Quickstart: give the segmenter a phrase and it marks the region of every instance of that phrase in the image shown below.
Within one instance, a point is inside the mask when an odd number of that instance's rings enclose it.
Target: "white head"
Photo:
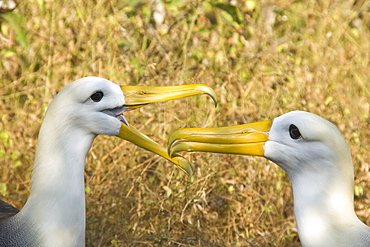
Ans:
[[[122,123],[122,114],[127,108],[124,106],[125,100],[123,93],[119,85],[115,84],[108,80],[97,77],[86,77],[75,81],[64,88],[58,93],[49,107],[44,121],[51,122],[57,121],[59,124],[52,124],[52,128],[58,127],[60,131],[80,130],[85,135],[94,137],[99,134],[114,136],[118,134]]]
[[[335,171],[339,171],[347,179],[353,180],[353,170],[350,152],[344,138],[334,124],[312,113],[300,111],[294,111],[283,115],[274,119],[268,136],[268,140],[264,147],[264,156],[277,164],[285,170],[293,181],[301,174],[308,176],[333,175],[339,172],[333,173]]]

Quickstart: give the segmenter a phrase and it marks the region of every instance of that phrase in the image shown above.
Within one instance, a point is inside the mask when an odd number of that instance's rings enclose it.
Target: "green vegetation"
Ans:
[[[204,83],[214,88],[219,97],[219,105],[214,109],[211,100],[203,96],[148,106],[126,114],[128,122],[164,145],[169,134],[180,127],[207,127],[233,125],[273,118],[286,112],[297,109],[313,112],[335,123],[344,135],[352,151],[355,169],[355,206],[357,215],[370,226],[370,117],[370,4],[369,0],[355,1],[271,1],[163,0],[166,15],[162,24],[156,23],[153,17],[156,9],[152,1],[112,1],[106,0],[84,1],[55,1],[31,0],[21,2],[14,11],[0,16],[0,68],[1,74],[0,109],[0,198],[21,209],[28,196],[32,167],[38,132],[44,112],[56,93],[69,83],[81,77],[90,75],[101,76],[120,84],[161,85],[174,85],[190,83]],[[197,171],[191,179],[166,161],[118,138],[99,136],[90,151],[85,170],[87,213],[86,244],[93,246],[300,246],[294,221],[292,192],[288,176],[276,165],[262,158],[198,153],[184,155],[194,161]]]

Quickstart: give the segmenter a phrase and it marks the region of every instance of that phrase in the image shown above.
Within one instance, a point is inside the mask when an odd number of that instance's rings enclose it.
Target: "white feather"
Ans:
[[[274,119],[269,135],[269,139],[265,145],[265,157],[276,163],[286,171],[290,178],[293,186],[295,216],[300,239],[303,246],[327,247],[356,246],[370,246],[370,228],[361,222],[357,217],[354,210],[354,174],[350,151],[345,140],[336,127],[328,121],[314,114],[300,111],[293,111]],[[298,128],[301,134],[299,139],[290,138],[289,127],[292,123]]]

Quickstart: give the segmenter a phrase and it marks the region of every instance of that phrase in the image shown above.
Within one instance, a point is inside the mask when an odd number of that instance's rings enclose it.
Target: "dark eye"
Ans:
[[[296,126],[292,124],[292,125],[289,126],[289,133],[291,138],[294,139],[299,139],[301,136],[301,134],[299,130]]]
[[[104,95],[103,92],[99,91],[97,92],[96,92],[89,97],[95,102],[98,102],[102,99]]]

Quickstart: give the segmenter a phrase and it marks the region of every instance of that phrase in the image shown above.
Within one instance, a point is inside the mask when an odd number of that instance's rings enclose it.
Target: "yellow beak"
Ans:
[[[215,92],[210,87],[200,84],[191,84],[191,85],[160,87],[132,86],[120,86],[125,96],[125,107],[128,109],[135,109],[151,103],[176,99],[202,94],[206,94],[210,96],[216,104],[216,99]],[[133,143],[147,150],[159,155],[173,163],[190,176],[194,173],[194,169],[191,162],[178,155],[169,156],[166,149],[148,137],[131,126],[122,123],[119,134],[117,136]]]
[[[203,94],[207,94],[211,97],[215,104],[217,104],[216,95],[212,88],[202,84],[189,84],[191,85],[171,86],[156,87],[142,86],[120,86],[123,92],[125,97],[125,105],[130,109],[134,109],[139,108],[150,103],[166,101],[197,95]]]
[[[186,128],[177,130],[171,134],[169,141],[168,152],[171,157],[182,151],[192,152],[196,151],[233,154],[260,156],[264,156],[264,145],[268,138],[268,132],[272,124],[272,120],[267,120],[260,122],[240,125],[227,127],[211,128]]]

